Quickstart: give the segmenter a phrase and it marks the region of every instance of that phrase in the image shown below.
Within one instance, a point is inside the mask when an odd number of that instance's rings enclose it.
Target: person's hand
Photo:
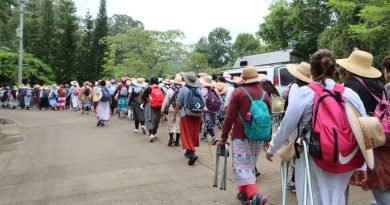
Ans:
[[[264,142],[263,147],[263,151],[267,152],[267,151],[269,148],[269,142]]]
[[[266,155],[266,159],[271,162],[273,161],[272,158],[273,156],[274,155],[267,152]]]
[[[223,145],[227,142],[223,141],[222,137],[218,137],[217,141],[217,145],[220,146],[221,146]]]
[[[176,121],[176,115],[175,113],[172,117],[172,122],[175,123]]]

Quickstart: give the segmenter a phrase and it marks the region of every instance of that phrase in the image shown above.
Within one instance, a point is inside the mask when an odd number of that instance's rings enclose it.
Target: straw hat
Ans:
[[[337,58],[336,63],[343,67],[347,70],[355,74],[363,77],[372,78],[377,78],[381,76],[382,74],[379,70],[374,67],[371,66],[373,62],[373,55],[367,52],[359,50],[354,50],[348,58],[344,59],[338,59]]]
[[[183,81],[181,76],[176,76],[174,80],[173,81],[174,84],[178,84],[183,85]]]
[[[197,77],[198,76],[200,78],[202,78],[206,76],[208,74],[206,73],[198,73]]]
[[[263,81],[268,80],[268,77],[264,74],[258,74],[258,79],[259,81]]]
[[[243,84],[247,84],[255,82],[259,82],[258,74],[256,68],[252,67],[245,67],[242,71],[241,77],[243,80]]]
[[[226,81],[231,82],[232,82],[232,76],[229,74],[224,74],[223,77],[224,77]]]
[[[217,82],[215,86],[219,94],[221,95],[227,92],[227,88],[228,88],[226,84],[227,83]]]
[[[271,106],[272,113],[274,113],[283,112],[284,110],[284,106],[285,102],[283,98],[279,96],[275,96],[277,95],[271,97],[271,102],[272,108]]]
[[[78,85],[78,82],[76,81],[71,81],[71,85],[72,85],[75,86],[73,85]]]
[[[87,96],[83,94],[81,95],[79,95],[79,100],[83,103],[88,102],[86,101],[90,101],[89,100],[88,96]]]
[[[92,98],[93,98],[93,102],[97,102],[101,100],[103,95],[102,91],[99,87],[98,89],[94,90]]]
[[[243,80],[242,78],[238,76],[234,76],[232,82],[237,84],[241,84]]]
[[[143,78],[137,78],[137,79],[132,81],[132,84],[139,87],[145,87],[148,85],[145,83],[145,79]]]
[[[182,75],[186,84],[192,87],[200,87],[201,85],[197,76],[194,72],[190,71],[192,72],[182,73]]]
[[[301,62],[300,64],[287,64],[286,67],[289,73],[294,76],[294,77],[307,83],[311,83],[313,82],[311,72],[311,65],[305,62]]]
[[[212,76],[208,75],[205,76],[200,78],[200,82],[203,86],[210,87],[215,85],[215,83],[212,79]]]
[[[127,86],[130,86],[132,82],[131,81],[130,79],[127,79],[125,83],[126,83]],[[107,83],[106,82],[106,84],[107,84]]]
[[[369,168],[372,169],[374,168],[374,159],[373,148],[379,147],[385,143],[385,136],[384,131],[377,117],[361,117],[361,114],[356,110],[354,106],[347,102],[346,107],[346,111],[347,117],[353,133],[357,141],[364,158]]]

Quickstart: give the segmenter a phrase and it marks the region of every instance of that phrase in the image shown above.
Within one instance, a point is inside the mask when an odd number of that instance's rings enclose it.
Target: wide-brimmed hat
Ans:
[[[203,77],[202,77],[199,79],[201,84],[203,84],[201,85],[208,87],[206,86],[210,87],[215,85],[215,81],[212,80],[212,76],[208,75],[207,75]]]
[[[371,66],[373,62],[373,55],[367,52],[359,50],[354,50],[348,58],[344,59],[338,59],[337,58],[336,63],[343,67],[350,72],[351,72],[359,76],[370,78],[377,78],[381,76],[382,74],[379,70],[372,66]]]
[[[127,79],[125,83],[126,83],[127,86],[130,86],[131,84],[132,83],[130,79]]]
[[[202,78],[206,76],[208,74],[206,73],[198,73],[197,77],[198,76],[200,78]]]
[[[83,94],[81,95],[79,95],[79,100],[83,103],[88,102],[86,101],[90,101],[89,100],[88,96],[87,96]]]
[[[258,74],[258,80],[260,81],[264,81],[268,80],[268,79],[267,75],[263,74]]]
[[[97,102],[101,100],[103,95],[102,90],[99,88],[94,90],[92,98],[93,98],[93,102]]]
[[[288,71],[288,72],[296,78],[307,83],[311,83],[313,82],[311,73],[311,69],[310,64],[309,64],[305,62],[301,62],[300,64],[287,64],[286,67]]]
[[[201,85],[197,76],[194,72],[188,72],[186,73],[182,73],[182,75],[186,84],[192,87],[200,87]]]
[[[223,76],[226,81],[231,82],[232,82],[232,76],[229,74],[224,74]]]
[[[78,82],[76,81],[71,81],[71,85],[72,85],[75,86],[73,85],[78,85]]]
[[[242,83],[245,84],[247,84],[255,82],[259,82],[259,80],[257,70],[255,67],[251,67],[245,67],[242,71],[241,77],[243,81]]]
[[[174,80],[173,81],[174,85],[175,84],[183,85],[183,81],[181,76],[176,76]]]
[[[382,146],[385,142],[385,134],[382,126],[377,117],[361,117],[361,115],[352,104],[346,102],[346,111],[347,117],[353,133],[362,153],[367,165],[370,169],[374,169],[374,158],[373,149],[377,147]]]
[[[148,85],[145,83],[145,79],[143,78],[138,78],[132,81],[133,86],[134,85],[140,87],[145,87]]]
[[[271,97],[271,109],[272,113],[277,113],[282,112],[284,111],[284,107],[285,101],[283,98],[284,97],[274,95],[272,96]]]
[[[243,80],[242,78],[238,76],[234,76],[232,80],[233,83],[237,84],[241,84]]]
[[[221,95],[227,92],[228,85],[227,87],[226,83],[219,82],[215,84],[215,86],[219,94]]]

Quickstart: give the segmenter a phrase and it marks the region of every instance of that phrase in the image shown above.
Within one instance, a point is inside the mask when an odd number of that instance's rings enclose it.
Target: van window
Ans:
[[[279,71],[280,78],[281,84],[281,86],[288,86],[292,81],[293,83],[294,78],[288,71],[286,68],[280,68]]]
[[[248,64],[248,62],[246,61],[240,61],[240,67],[243,66],[247,66]]]

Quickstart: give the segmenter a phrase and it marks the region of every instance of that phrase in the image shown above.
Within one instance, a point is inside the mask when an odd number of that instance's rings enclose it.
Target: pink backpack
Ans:
[[[328,90],[316,83],[312,83],[307,86],[315,92],[312,117],[312,128],[309,145],[309,151],[315,162],[319,167],[328,172],[335,173],[343,173],[354,170],[361,167],[364,161],[363,157],[348,121],[345,111],[345,99],[343,95],[344,90],[344,86],[335,83],[333,90]]]
[[[161,109],[159,108],[161,108],[165,97],[162,91],[159,87],[150,86],[151,90],[151,95],[150,93],[149,99],[150,107],[155,108]]]
[[[375,109],[374,114],[374,116],[378,118],[381,123],[383,128],[385,132],[386,138],[386,142],[385,146],[390,146],[390,102],[387,100],[385,92],[383,92],[382,99],[382,100],[370,91],[365,84],[362,78],[358,77],[355,77],[370,93],[376,100],[378,103],[378,104]]]

